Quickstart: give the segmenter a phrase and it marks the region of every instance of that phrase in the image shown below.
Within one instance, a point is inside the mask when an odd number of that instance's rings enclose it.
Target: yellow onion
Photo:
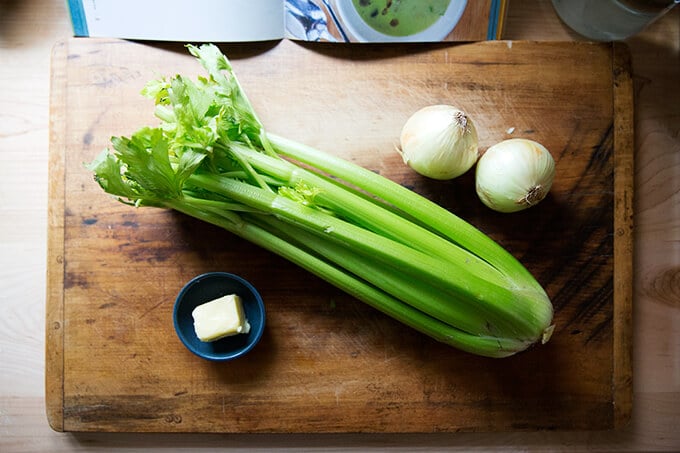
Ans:
[[[545,198],[551,188],[555,174],[555,162],[549,151],[540,143],[527,139],[517,138],[503,141],[492,146],[481,156],[477,164],[476,173],[476,191],[480,199],[485,205],[494,210],[506,213],[520,211],[535,205]]]
[[[470,169],[478,159],[478,137],[476,129],[472,120],[464,111],[449,105],[432,105],[423,108],[414,113],[406,122],[401,132],[399,151],[405,163],[418,173],[427,177],[440,180],[448,180],[461,175]]]

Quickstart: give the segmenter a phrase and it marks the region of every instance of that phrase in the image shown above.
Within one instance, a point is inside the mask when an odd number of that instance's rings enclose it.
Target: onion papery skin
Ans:
[[[530,139],[515,138],[500,142],[490,147],[478,160],[475,175],[476,192],[481,201],[488,207],[498,212],[509,213],[521,211],[536,205],[546,197],[552,186],[555,175],[555,162],[549,151],[541,144]]]
[[[410,117],[404,125],[400,137],[400,153],[405,163],[422,176],[438,180],[449,180],[457,177],[465,173],[473,167],[479,156],[477,130],[471,118],[463,111],[453,106],[440,104],[428,106],[419,110]]]

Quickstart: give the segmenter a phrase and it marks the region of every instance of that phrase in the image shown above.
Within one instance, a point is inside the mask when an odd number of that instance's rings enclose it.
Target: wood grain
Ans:
[[[55,95],[52,111],[65,146],[53,146],[54,178],[63,179],[63,232],[58,221],[50,222],[50,286],[48,302],[48,326],[63,325],[48,336],[47,361],[63,362],[48,365],[48,406],[52,427],[69,431],[255,432],[431,432],[517,430],[604,429],[622,426],[630,417],[629,329],[631,295],[624,279],[630,275],[631,132],[630,116],[618,115],[631,99],[625,50],[608,44],[505,42],[414,47],[362,46],[361,51],[343,46],[308,46],[287,42],[258,47],[224,46],[267,128],[340,155],[392,178],[454,211],[506,246],[538,277],[555,304],[557,328],[550,344],[504,360],[488,360],[464,354],[417,334],[276,257],[219,230],[168,211],[129,208],[103,195],[82,165],[105,147],[111,134],[125,134],[152,120],[150,105],[137,94],[146,80],[159,74],[197,73],[201,68],[177,46],[152,46],[112,40],[71,40],[58,47],[53,62],[65,96]],[[477,119],[482,149],[508,136],[523,136],[543,142],[555,155],[559,174],[550,197],[537,208],[513,217],[492,213],[471,196],[472,174],[447,183],[428,182],[405,167],[393,149],[395,137],[407,116],[421,106],[437,102],[456,103]],[[173,299],[187,279],[211,269],[238,272],[259,288],[268,306],[267,332],[254,352],[238,363],[215,365],[191,356],[173,334],[171,316]],[[56,193],[55,215],[61,206],[60,183],[52,183]]]

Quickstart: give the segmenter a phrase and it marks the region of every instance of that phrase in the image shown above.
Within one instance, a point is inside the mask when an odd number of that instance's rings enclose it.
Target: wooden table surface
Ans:
[[[227,447],[243,450],[287,448],[297,450],[383,450],[391,446],[405,450],[450,451],[677,451],[680,447],[680,301],[680,91],[680,7],[641,34],[627,41],[632,53],[635,94],[635,173],[634,388],[633,417],[630,426],[620,431],[597,432],[475,433],[437,435],[322,435],[306,436],[258,435],[64,434],[53,432],[46,422],[44,396],[44,351],[48,129],[49,61],[52,44],[72,34],[64,2],[44,0],[0,0],[0,219],[0,305],[5,309],[0,319],[0,452],[47,451],[210,450]],[[504,37],[516,40],[579,40],[558,21],[548,0],[512,0]]]

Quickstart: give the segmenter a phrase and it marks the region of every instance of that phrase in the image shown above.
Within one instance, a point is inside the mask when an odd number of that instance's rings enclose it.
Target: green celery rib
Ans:
[[[534,295],[530,299],[534,308],[534,316],[547,326],[552,320],[552,306],[544,290],[527,269],[508,252],[494,241],[476,228],[435,203],[386,178],[380,177],[371,171],[340,158],[322,152],[316,149],[268,132],[267,137],[278,153],[328,173],[379,197],[407,213],[413,218],[469,251],[490,263],[515,284],[519,291]]]
[[[236,222],[192,206],[188,203],[176,200],[168,200],[167,206],[192,217],[216,225],[288,260],[396,320],[440,342],[477,355],[494,358],[508,357],[528,348],[533,343],[516,339],[481,335],[472,335],[438,320],[391,296],[351,274],[336,267],[260,227],[243,221]]]
[[[228,215],[234,212],[257,212],[257,210],[248,206],[238,203],[233,203],[222,201],[202,198],[197,194],[193,194],[186,190],[183,193],[184,200],[187,202],[197,206],[201,206],[205,209],[215,212],[219,211],[224,215]]]
[[[288,242],[295,243],[300,247],[321,256],[352,275],[360,274],[362,279],[390,295],[439,320],[468,333],[476,335],[493,335],[491,323],[484,317],[482,310],[471,310],[464,304],[457,303],[455,297],[428,284],[425,284],[406,275],[398,269],[375,260],[363,254],[354,253],[346,247],[302,229],[296,228],[270,215],[259,213],[251,223],[266,226],[280,237],[285,237]],[[217,215],[222,215],[224,206],[221,202],[206,202],[192,198],[188,200],[191,204]],[[256,209],[247,212],[257,213]]]
[[[483,275],[485,279],[498,285],[511,286],[512,282],[491,265],[468,251],[423,227],[356,194],[318,175],[279,158],[275,158],[242,146],[233,145],[229,148],[234,149],[255,168],[287,183],[291,187],[295,187],[299,182],[322,190],[313,198],[315,203],[327,208],[345,218],[351,219],[352,223],[363,226],[377,233],[409,246],[457,265],[465,264],[466,271],[476,276]]]
[[[494,335],[489,330],[489,323],[481,310],[469,310],[464,304],[456,303],[453,296],[430,285],[411,278],[399,269],[374,260],[362,254],[353,253],[343,246],[322,237],[294,227],[269,215],[260,215],[257,220],[258,224],[263,224],[276,231],[278,235],[285,236],[289,242],[297,243],[299,247],[319,255],[326,260],[378,288],[395,298],[439,320],[468,333],[478,335]]]
[[[537,331],[536,317],[531,304],[525,301],[530,294],[494,284],[468,271],[465,266],[448,263],[377,234],[286,198],[239,181],[220,178],[216,175],[192,175],[188,182],[204,189],[211,190],[242,203],[261,209],[265,213],[270,213],[293,224],[352,248],[354,252],[364,254],[390,265],[400,266],[413,277],[429,283],[435,287],[449,292],[456,300],[472,309],[483,312],[490,325],[490,330],[519,338],[534,339],[540,338],[542,331]]]
[[[402,186],[367,169],[303,144],[269,133],[268,139],[279,153],[329,173],[381,198],[408,213],[414,218],[470,251],[487,259],[496,267],[512,278],[520,275],[533,282],[534,278],[516,259],[486,235],[471,225],[440,206]],[[535,286],[542,288],[536,282]]]

